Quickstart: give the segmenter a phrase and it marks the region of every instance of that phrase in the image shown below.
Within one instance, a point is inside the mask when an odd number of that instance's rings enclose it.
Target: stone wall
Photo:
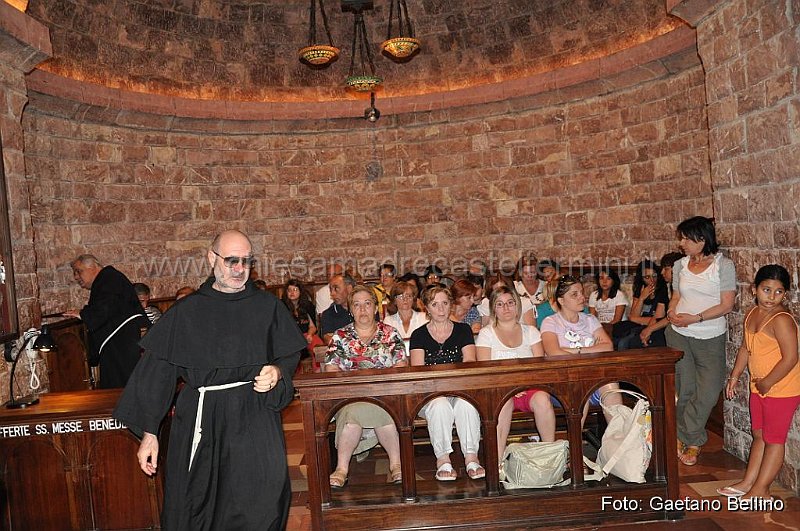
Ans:
[[[86,295],[73,284],[68,263],[77,253],[89,251],[153,288],[155,296],[171,295],[178,286],[198,283],[208,274],[202,252],[214,233],[225,227],[241,227],[253,237],[261,259],[259,275],[277,283],[290,275],[278,262],[295,260],[291,273],[302,278],[323,278],[323,259],[358,259],[361,273],[373,274],[375,265],[388,258],[408,268],[439,258],[445,269],[458,268],[459,259],[490,258],[494,267],[515,261],[526,250],[565,260],[639,259],[675,248],[674,225],[686,216],[711,213],[703,77],[695,53],[685,53],[650,67],[650,78],[630,77],[622,89],[620,79],[587,83],[571,89],[496,103],[382,117],[376,125],[355,119],[286,122],[193,120],[100,108],[34,93],[25,117],[27,176],[36,184],[34,224],[37,232],[38,279],[44,313],[82,304]]]
[[[25,143],[21,120],[28,97],[24,75],[50,54],[50,42],[45,28],[5,2],[0,2],[0,133],[8,208],[19,326],[21,331],[40,323],[39,301],[39,288],[36,278],[35,231],[32,223],[29,203],[30,189],[26,174],[24,153]],[[8,401],[8,367],[2,362],[2,374],[0,378],[0,402]],[[25,382],[24,371],[20,370],[19,382]]]
[[[742,319],[753,303],[750,284],[758,267],[771,263],[782,264],[793,273],[794,289],[798,287],[798,260],[800,256],[800,82],[798,67],[800,63],[800,2],[787,0],[765,1],[732,0],[720,3],[697,21],[698,48],[706,74],[711,168],[719,235],[736,264],[741,287],[738,307],[731,319],[728,366],[732,367],[742,336]],[[744,459],[748,456],[751,439],[746,387],[742,383],[737,400],[725,402],[725,448]],[[796,491],[800,488],[800,423],[797,415],[787,443],[786,461],[779,477],[780,482]],[[797,316],[800,309],[796,290],[789,304]]]

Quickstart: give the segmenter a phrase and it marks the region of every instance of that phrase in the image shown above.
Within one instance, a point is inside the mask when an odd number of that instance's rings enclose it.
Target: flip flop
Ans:
[[[392,466],[387,474],[387,481],[386,479],[387,484],[396,484],[402,482],[402,478],[401,465],[397,464],[399,465]]]
[[[329,479],[330,486],[334,488],[343,488],[347,483],[349,478],[345,472],[341,470],[337,469],[332,473],[330,474]]]
[[[483,479],[485,476],[485,470],[477,461],[473,461],[466,464],[466,470],[469,477],[474,480]]]
[[[701,451],[701,448],[696,446],[686,446],[685,450],[679,457],[680,462],[686,466],[692,466],[696,465],[698,457]]]
[[[457,479],[457,475],[451,463],[444,463],[438,467],[436,472],[435,477],[438,481],[454,481]]]
[[[716,489],[716,492],[722,496],[732,498],[737,498],[743,496],[745,492],[731,486],[727,486],[725,487]]]

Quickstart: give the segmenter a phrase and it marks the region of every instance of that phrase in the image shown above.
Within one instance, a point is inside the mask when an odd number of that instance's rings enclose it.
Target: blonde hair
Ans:
[[[492,319],[495,326],[498,324],[498,320],[495,309],[496,302],[502,294],[510,294],[515,302],[516,308],[516,320],[519,321],[522,313],[522,304],[519,295],[515,289],[504,286],[499,286],[498,288],[492,291],[489,301],[490,312],[490,316]]]
[[[559,281],[557,279],[553,279],[543,285],[542,294],[543,300],[548,302],[554,300]]]
[[[433,301],[436,295],[443,293],[447,296],[448,300],[452,305],[453,301],[453,296],[451,290],[443,286],[439,285],[434,285],[430,287],[423,290],[422,299],[424,305],[427,313],[428,313],[428,307]]]

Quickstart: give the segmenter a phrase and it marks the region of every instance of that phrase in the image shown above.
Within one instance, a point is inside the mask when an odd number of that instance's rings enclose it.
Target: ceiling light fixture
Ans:
[[[328,24],[327,16],[324,7],[323,0],[311,0],[310,4],[309,19],[309,31],[308,46],[302,48],[298,51],[301,60],[304,61],[311,66],[322,67],[329,65],[337,59],[341,50],[334,46]],[[324,29],[327,36],[329,45],[318,44],[316,40],[316,5],[318,1],[319,9],[323,23]]]
[[[372,8],[372,0],[342,0],[342,10],[354,12],[353,35],[351,50],[351,59],[349,73],[345,81],[346,86],[360,92],[372,92],[381,84],[382,79],[376,75],[372,52],[369,42],[363,14],[363,10]],[[359,69],[356,71],[356,56],[358,56]]]
[[[382,52],[389,58],[398,62],[403,62],[411,60],[415,54],[419,52],[422,43],[414,37],[414,32],[406,3],[406,0],[390,0],[390,6],[388,24],[387,40],[382,43],[381,48]],[[392,29],[396,13],[398,29],[397,36],[392,37]]]

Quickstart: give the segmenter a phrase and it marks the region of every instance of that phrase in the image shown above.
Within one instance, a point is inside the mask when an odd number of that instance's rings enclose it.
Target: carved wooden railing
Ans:
[[[404,529],[474,525],[496,528],[512,525],[551,524],[557,516],[559,524],[676,518],[681,516],[649,502],[678,498],[678,472],[676,452],[674,370],[681,353],[666,347],[545,359],[518,360],[301,375],[295,380],[302,405],[308,471],[309,501],[314,529]],[[496,438],[497,417],[503,404],[518,391],[533,387],[547,389],[564,404],[570,448],[571,483],[568,487],[507,492],[499,485]],[[582,436],[580,423],[583,404],[599,386],[614,381],[631,383],[648,396],[651,404],[653,431],[653,453],[645,484],[631,484],[612,477],[599,482],[584,482],[582,464]],[[383,407],[394,419],[400,435],[403,479],[400,496],[390,495],[364,503],[347,496],[332,497],[328,477],[332,470],[328,425],[341,406],[354,401],[368,401]],[[463,492],[442,496],[418,495],[413,440],[414,422],[423,404],[438,395],[458,396],[471,402],[480,412],[482,428],[481,449],[486,470],[485,487],[478,492]],[[617,511],[607,502],[625,498],[638,500],[637,510]]]

